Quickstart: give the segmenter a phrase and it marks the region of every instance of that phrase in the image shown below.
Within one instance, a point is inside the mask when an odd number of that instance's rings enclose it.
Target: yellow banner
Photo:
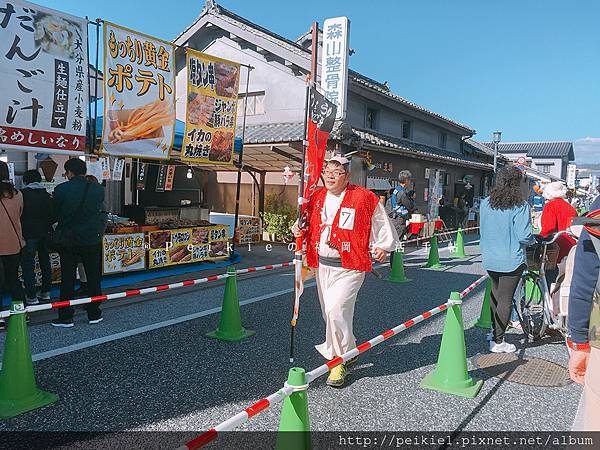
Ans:
[[[187,75],[187,96],[186,127],[181,154],[181,160],[195,163],[232,164],[235,133],[240,70],[239,64],[208,55],[191,49],[186,49]]]
[[[109,22],[104,22],[104,115],[101,153],[122,157],[126,156],[149,159],[168,159],[173,143],[175,131],[175,73],[174,44],[115,25]]]
[[[149,251],[148,268],[154,268],[222,258],[229,256],[228,239],[228,225],[213,225],[215,226],[198,227],[170,230],[165,230],[149,232]]]

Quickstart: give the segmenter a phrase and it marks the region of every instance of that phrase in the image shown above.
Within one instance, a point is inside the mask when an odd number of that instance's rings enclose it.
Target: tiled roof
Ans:
[[[498,151],[501,153],[526,153],[527,156],[541,158],[561,158],[568,155],[569,160],[574,160],[573,144],[570,142],[507,142],[505,143],[501,142],[498,146]],[[490,148],[493,148],[493,143],[488,142],[483,143]]]
[[[481,142],[479,142],[473,139],[465,139],[465,144],[474,148],[481,153],[488,155],[493,157],[494,154],[493,147],[494,146],[490,147]],[[507,159],[500,154],[499,154],[499,157]]]
[[[430,146],[390,136],[385,135],[368,130],[353,128],[353,131],[361,137],[365,142],[370,144],[393,149],[408,156],[418,156],[458,165],[476,167],[482,169],[491,169],[493,165],[474,160],[464,155]]]
[[[212,13],[229,22],[237,25],[285,48],[290,51],[298,55],[310,59],[311,49],[304,47],[297,42],[284,37],[254,23],[234,13],[219,5],[213,0],[207,0],[205,6],[200,15],[196,20],[174,39],[175,42],[190,29],[206,14]],[[391,92],[388,86],[363,75],[353,70],[349,70],[349,79],[360,86],[365,87],[394,100],[406,106],[417,110],[437,118],[451,125],[464,129],[469,134],[474,134],[476,131],[465,125],[448,118],[416,104]]]
[[[393,99],[405,105],[435,117],[452,125],[463,129],[470,134],[474,134],[476,131],[465,125],[450,119],[416,104],[390,91],[388,86],[371,79],[357,72],[350,70],[349,73],[349,79],[354,82]]]
[[[352,128],[352,131],[366,143],[395,150],[408,156],[414,156],[438,160],[442,162],[485,169],[491,169],[491,165],[476,160],[464,155],[430,146],[386,135],[369,130]],[[295,142],[303,141],[303,122],[293,122],[291,123],[279,123],[252,125],[247,125],[244,141],[248,144]],[[236,136],[241,136],[241,127],[236,130]],[[338,138],[335,129],[332,135],[332,139]]]
[[[244,140],[245,144],[276,143],[302,141],[304,133],[304,126],[302,122],[293,122],[291,123],[278,123],[251,125],[246,125]],[[236,130],[236,136],[241,137],[243,128],[239,127]]]

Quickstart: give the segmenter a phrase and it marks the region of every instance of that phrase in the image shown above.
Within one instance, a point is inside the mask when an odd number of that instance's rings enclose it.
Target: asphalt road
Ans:
[[[233,343],[208,339],[203,335],[217,327],[223,291],[222,285],[187,288],[154,296],[153,301],[141,301],[105,310],[105,322],[91,327],[79,315],[74,329],[54,329],[45,323],[29,327],[38,385],[60,395],[59,403],[0,422],[0,430],[61,431],[188,431],[190,438],[239,412],[257,400],[278,390],[287,377],[293,276],[289,269],[238,281],[243,325],[257,332],[255,336]],[[483,389],[475,399],[465,399],[422,389],[417,385],[435,367],[445,315],[440,314],[365,353],[352,368],[346,388],[335,390],[324,385],[324,377],[312,383],[308,391],[312,430],[423,430],[569,431],[582,389],[574,384],[556,388],[533,387],[491,378],[473,365],[473,357],[486,352],[485,331],[468,325],[478,317],[483,295],[482,287],[469,296],[463,305],[467,354],[473,377],[484,379]],[[450,291],[460,291],[484,273],[474,244],[467,246],[469,259],[450,260],[441,252],[446,269],[439,271],[420,269],[426,258],[422,251],[408,256],[406,264],[411,283],[397,285],[367,275],[355,310],[355,334],[360,343],[447,300]],[[303,295],[297,332],[295,365],[311,370],[324,362],[313,346],[321,342],[324,330],[315,287],[308,287]],[[519,347],[519,356],[540,357],[566,366],[567,358],[563,344],[547,340],[541,345],[527,345],[520,334],[513,332],[506,339]],[[277,430],[280,408],[276,406],[251,419],[241,430]],[[388,267],[378,269],[385,277]],[[148,443],[144,448],[161,448]],[[186,438],[176,435],[182,444]],[[65,448],[79,448],[75,443]]]

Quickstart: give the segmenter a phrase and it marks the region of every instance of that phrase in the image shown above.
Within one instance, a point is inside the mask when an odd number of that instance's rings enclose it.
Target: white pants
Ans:
[[[325,342],[315,347],[326,359],[330,360],[356,347],[356,341],[353,331],[353,323],[354,309],[358,293],[364,281],[365,272],[327,266],[319,265],[316,276],[318,293],[322,312],[326,327]]]

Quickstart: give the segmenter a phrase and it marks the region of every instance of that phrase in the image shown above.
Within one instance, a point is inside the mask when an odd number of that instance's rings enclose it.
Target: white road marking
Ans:
[[[221,306],[196,313],[183,316],[117,333],[86,341],[32,355],[33,361],[43,360],[110,342],[166,327],[193,320],[221,312]],[[294,288],[282,290],[240,301],[240,306],[254,303],[292,293],[294,292]],[[409,258],[412,256],[421,256],[428,253],[428,249],[424,248],[411,253],[405,257]],[[374,265],[374,269],[389,266],[389,263]],[[316,283],[305,283],[305,288],[315,287]],[[443,251],[449,250],[449,247],[443,247],[438,250]],[[418,253],[425,250],[425,253],[420,254]],[[469,244],[479,241],[470,241]]]
[[[33,361],[37,361],[50,358],[72,352],[114,341],[147,332],[193,320],[220,312],[222,308],[218,307],[196,313],[183,316],[117,333],[55,349],[39,353],[32,355]],[[294,288],[286,289],[240,301],[240,306],[258,302],[294,292]],[[305,288],[313,287],[317,285],[314,282],[305,284]]]

